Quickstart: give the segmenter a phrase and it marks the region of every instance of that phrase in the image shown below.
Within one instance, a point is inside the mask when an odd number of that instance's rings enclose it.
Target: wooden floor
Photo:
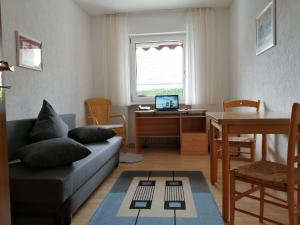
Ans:
[[[118,177],[124,170],[169,170],[197,171],[201,170],[204,174],[217,203],[221,210],[222,191],[221,193],[221,171],[219,171],[219,180],[217,186],[211,186],[209,181],[210,165],[209,156],[184,156],[180,155],[178,150],[174,149],[145,149],[142,153],[146,159],[142,162],[133,164],[125,164],[121,163],[97,190],[92,195],[86,202],[77,212],[74,216],[72,221],[72,225],[86,225],[98,206],[103,200]],[[22,217],[22,218],[13,218],[13,225],[51,225],[49,218],[44,218]],[[266,205],[266,216],[270,216],[276,220],[287,224],[287,211],[273,206]],[[236,225],[256,225],[260,224],[257,219],[240,213],[236,213]],[[246,199],[237,206],[253,210],[253,211],[258,212],[258,205],[256,201],[248,200]],[[232,162],[232,167],[241,163],[239,162]],[[241,184],[238,188],[245,188]],[[271,224],[267,222],[263,224]],[[221,169],[221,161],[220,166]]]

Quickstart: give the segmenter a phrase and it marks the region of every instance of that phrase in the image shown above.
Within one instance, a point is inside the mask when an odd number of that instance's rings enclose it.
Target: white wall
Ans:
[[[91,33],[92,47],[93,45],[92,52],[92,69],[94,80],[94,85],[93,87],[95,91],[95,96],[102,97],[104,96],[104,82],[102,82],[104,78],[105,70],[105,62],[106,64],[105,55],[103,49],[105,49],[105,46],[103,46],[104,42],[104,35],[105,35],[103,31],[104,23],[103,16],[98,16],[100,17],[92,17],[91,22]]]
[[[158,33],[169,32],[185,31],[185,10],[163,10],[159,11],[141,12],[133,13],[129,14],[128,22],[129,24],[129,33],[132,34]]]
[[[93,96],[93,86],[91,44],[91,18],[84,12],[71,0],[40,0],[36,1],[32,0],[2,0],[1,8],[2,12],[3,34],[3,58],[16,66],[16,57],[15,34],[16,30],[26,35],[30,36],[43,42],[43,71],[40,72],[15,66],[16,71],[11,74],[5,73],[5,84],[12,85],[12,89],[6,92],[6,100],[7,120],[36,117],[40,109],[43,99],[47,99],[53,106],[58,113],[76,113],[77,117],[77,122],[79,125],[85,123],[85,115],[83,101],[87,98]]]
[[[141,12],[129,14],[128,22],[129,24],[129,34],[141,34],[185,31],[185,10],[160,10],[162,11]],[[221,97],[227,99],[228,95],[229,61],[228,53],[229,39],[229,14],[227,9],[217,8],[216,13],[217,39],[217,64],[218,90]],[[93,51],[94,60],[93,67],[94,68],[93,73],[95,77],[96,93],[99,97],[104,95],[103,88],[101,80],[103,80],[103,62],[105,62],[105,57],[102,53],[101,48],[102,48],[101,43],[103,33],[100,32],[103,21],[101,17],[96,17],[92,19],[92,29]],[[129,127],[129,143],[134,142],[134,115],[133,111],[137,108],[134,106],[129,107],[128,119]],[[212,110],[216,109],[216,106],[209,106],[202,106]],[[198,105],[193,107],[199,107]]]
[[[233,98],[258,99],[263,100],[266,110],[282,112],[290,112],[292,103],[300,101],[300,94],[299,90],[300,84],[300,29],[299,25],[300,17],[300,1],[292,0],[277,0],[277,45],[271,49],[258,56],[255,55],[255,18],[271,0],[234,0],[230,9],[230,48],[231,52],[230,75],[230,96]],[[272,157],[280,161],[284,161],[286,156],[286,136],[277,136],[269,138],[269,144],[271,149],[273,149]],[[281,150],[275,150],[276,147]]]

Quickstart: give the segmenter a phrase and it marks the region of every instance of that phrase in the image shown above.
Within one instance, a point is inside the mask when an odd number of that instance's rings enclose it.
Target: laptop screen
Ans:
[[[158,95],[160,96],[155,96],[155,109],[160,110],[177,110],[179,107],[179,100],[178,95]]]

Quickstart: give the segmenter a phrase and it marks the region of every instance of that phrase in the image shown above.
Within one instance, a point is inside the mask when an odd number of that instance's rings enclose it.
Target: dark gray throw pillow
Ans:
[[[95,142],[105,141],[115,136],[116,134],[112,129],[102,128],[100,126],[96,125],[88,125],[90,126],[85,126],[79,127],[69,131],[68,136],[82,143],[86,143]]]
[[[54,110],[50,104],[45,100],[44,99],[43,104],[37,119],[29,135],[32,140],[35,141],[39,141],[53,138],[66,137],[67,137],[68,130],[68,126],[62,119]]]
[[[24,164],[26,166],[33,169],[43,169],[56,167],[66,165],[79,160],[88,156],[91,152],[86,147],[79,143],[69,138],[56,138],[42,141],[27,145],[15,152],[16,157],[20,159]]]

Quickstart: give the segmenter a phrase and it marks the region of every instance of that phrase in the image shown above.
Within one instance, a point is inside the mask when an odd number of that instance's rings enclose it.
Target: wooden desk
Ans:
[[[206,116],[205,114],[206,110],[190,110],[168,111],[164,112],[151,110],[147,111],[135,111],[136,140],[135,145],[136,152],[138,152],[140,148],[140,140],[144,138],[178,138],[180,141],[180,148],[181,154],[198,155],[204,154],[208,154],[208,142],[206,124]]]
[[[245,112],[210,112],[206,114],[210,122],[210,142],[212,145],[212,141],[215,135],[215,128],[222,131],[223,146],[222,147],[222,165],[223,169],[222,173],[223,177],[222,176],[223,181],[222,212],[224,220],[227,221],[229,213],[229,182],[230,166],[229,151],[228,134],[232,133],[247,134],[262,134],[262,156],[264,160],[266,157],[267,151],[267,134],[287,134],[289,126],[290,116],[289,114],[284,114],[271,112],[259,113],[255,112],[251,113]]]

